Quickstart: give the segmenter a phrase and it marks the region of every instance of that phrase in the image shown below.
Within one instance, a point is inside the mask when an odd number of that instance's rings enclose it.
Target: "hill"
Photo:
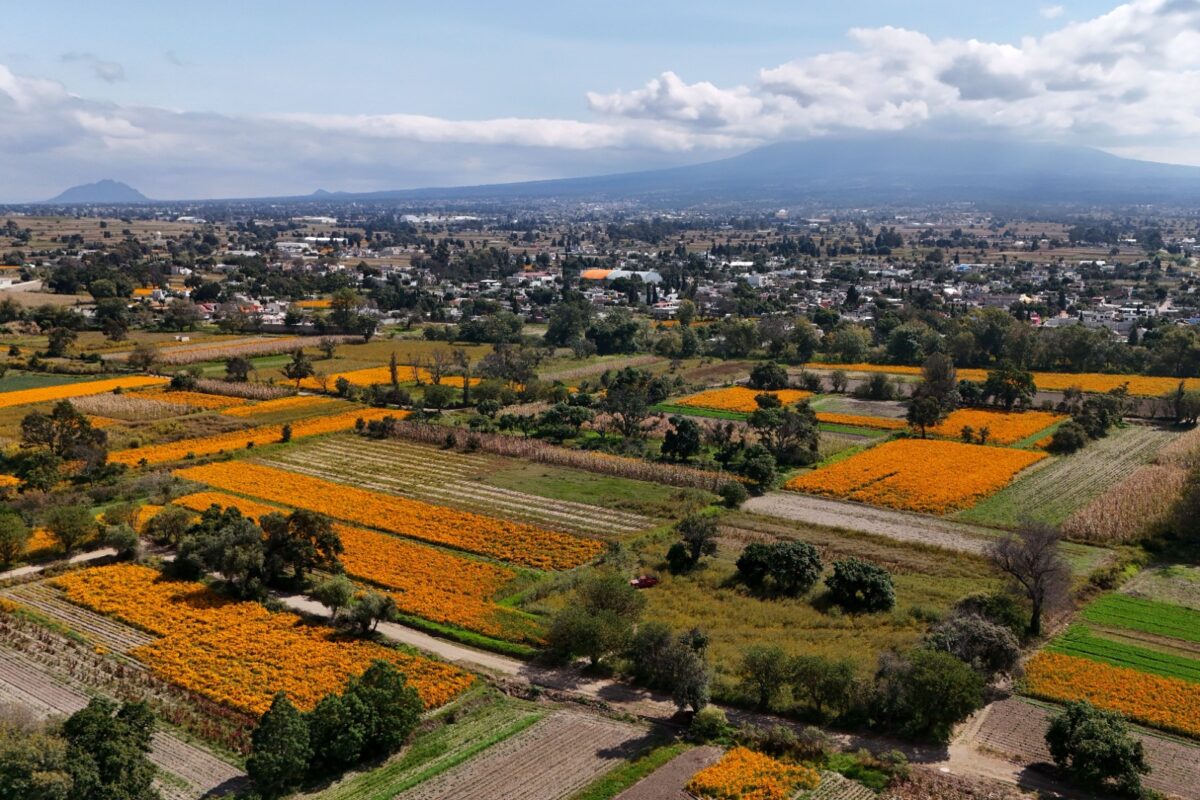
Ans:
[[[116,204],[149,202],[149,198],[125,183],[109,179],[105,179],[98,182],[71,187],[46,202],[52,204]]]

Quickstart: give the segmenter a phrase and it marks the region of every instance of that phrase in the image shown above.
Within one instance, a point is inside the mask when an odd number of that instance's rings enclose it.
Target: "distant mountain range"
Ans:
[[[665,207],[745,203],[778,206],[813,204],[840,207],[956,202],[969,202],[985,205],[1038,206],[1067,204],[1115,207],[1133,204],[1200,204],[1200,168],[1126,159],[1091,148],[1010,140],[942,139],[893,134],[848,138],[826,138],[764,146],[733,157],[687,166],[608,175],[486,185],[359,192],[318,190],[307,196],[251,199],[292,202],[391,201],[399,202],[560,200],[571,201],[635,201]],[[69,189],[47,203],[113,204],[150,202],[143,194],[123,183],[108,180]]]
[[[726,159],[681,167],[601,176],[490,185],[357,193],[322,193],[321,198],[355,200],[514,199],[557,198],[579,200],[636,200],[664,206],[740,202],[786,205],[812,202],[842,207],[893,203],[964,202],[1042,205],[1063,203],[1104,205],[1108,204],[1200,202],[1200,168],[1125,159],[1091,148],[1030,142],[919,138],[901,135],[838,139],[818,139],[769,145]]]
[[[129,204],[149,202],[149,198],[125,183],[104,178],[98,182],[71,187],[55,197],[45,202],[49,204]]]

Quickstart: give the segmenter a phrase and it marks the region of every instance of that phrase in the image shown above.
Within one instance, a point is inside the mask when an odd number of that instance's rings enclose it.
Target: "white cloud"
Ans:
[[[1062,16],[1065,12],[1065,8],[1061,5],[1050,5],[1044,6],[1039,10],[1041,16],[1046,19],[1056,19]]]
[[[109,175],[130,180],[152,196],[175,197],[306,191],[317,185],[353,189],[490,182],[616,171],[712,158],[771,141],[852,132],[921,129],[1000,132],[1102,147],[1127,155],[1200,163],[1200,0],[1133,0],[1089,21],[1061,23],[1053,32],[1008,43],[958,38],[935,39],[919,31],[893,27],[852,29],[846,47],[763,68],[749,84],[724,87],[667,71],[632,90],[586,92],[590,119],[522,118],[455,120],[403,113],[227,115],[109,104],[78,97],[57,82],[18,75],[0,64],[0,184],[7,200],[51,196],[64,184]],[[112,81],[124,70],[89,53],[72,53],[63,59],[105,69]]]

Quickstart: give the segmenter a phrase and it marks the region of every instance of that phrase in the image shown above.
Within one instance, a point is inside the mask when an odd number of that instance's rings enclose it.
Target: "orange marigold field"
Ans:
[[[1060,391],[1077,386],[1085,392],[1101,393],[1116,389],[1127,383],[1130,395],[1152,397],[1160,396],[1177,388],[1180,382],[1179,378],[1123,374],[1086,373],[1033,372],[1035,383],[1040,390]],[[858,363],[850,364],[814,364],[809,367],[825,370],[842,370],[848,372],[880,372],[899,375],[921,375],[921,368],[914,366]],[[961,368],[956,371],[959,379],[981,382],[987,379],[988,370],[975,368]],[[1188,378],[1185,383],[1187,389],[1200,389],[1200,378]]]
[[[733,386],[707,390],[685,397],[674,402],[675,405],[724,411],[751,413],[758,408],[754,398],[760,394],[771,394],[777,397],[784,406],[791,405],[812,396],[811,392],[789,389],[770,391],[758,390],[742,386]]]
[[[366,387],[375,384],[391,384],[390,366],[382,366],[332,374],[322,380],[329,390],[333,390],[339,378],[344,378],[353,385]],[[432,374],[426,368],[417,368],[417,377],[414,377],[413,366],[400,364],[397,370],[397,377],[400,384],[412,384],[418,380],[422,383],[432,383]],[[443,375],[441,384],[462,389],[464,379],[461,375]],[[306,378],[300,382],[300,387],[322,391],[322,382],[314,378]],[[480,378],[470,378],[472,387],[480,382]]]
[[[787,483],[786,489],[843,498],[905,510],[940,514],[969,507],[1008,484],[1018,472],[1047,455],[1039,452],[975,445],[939,440],[901,439],[884,443],[838,462],[798,476]]]
[[[253,442],[256,446],[281,442],[283,430],[283,425],[266,425],[205,437],[184,440],[118,451],[109,455],[109,461],[134,466],[145,460],[148,465],[181,460],[190,456],[202,456],[227,451],[245,449],[248,443]],[[402,419],[408,412],[383,409],[354,409],[341,413],[304,419],[290,423],[292,439],[350,429],[354,427],[358,419],[369,421],[389,416]]]
[[[167,382],[166,378],[154,376],[131,375],[118,378],[90,381],[6,392],[0,392],[0,408],[5,408],[52,401],[109,392],[119,388],[126,390],[141,387],[161,385]]]
[[[328,298],[319,298],[317,299],[310,299],[295,301],[294,305],[307,309],[327,309],[332,307],[332,300]]]
[[[928,432],[934,435],[958,439],[964,427],[969,426],[977,433],[983,428],[988,428],[989,434],[988,442],[999,444],[1011,444],[1022,440],[1068,418],[1065,415],[1041,411],[1009,412],[979,409],[960,409],[951,413],[936,427],[930,428]]]
[[[127,420],[121,420],[113,418],[95,415],[87,415],[87,419],[93,428],[103,429],[116,425],[124,424]]]
[[[719,761],[695,774],[687,785],[687,791],[704,800],[792,800],[800,791],[814,789],[820,784],[820,775],[815,769],[805,766],[786,763],[740,746],[726,752]]]
[[[346,638],[327,626],[309,624],[293,613],[271,612],[258,603],[235,601],[215,593],[200,583],[168,580],[152,568],[134,565],[113,565],[76,571],[53,580],[70,601],[163,637],[130,652],[166,680],[253,715],[266,711],[275,692],[284,690],[301,709],[310,709],[326,694],[343,689],[351,676],[361,673],[375,659],[388,659],[406,674],[428,708],[440,707],[470,686],[475,679],[458,668],[357,639]]]
[[[1193,737],[1200,736],[1200,684],[1151,674],[1068,655],[1042,651],[1027,663],[1025,678],[1025,691],[1035,697],[1058,701],[1086,700],[1099,707],[1120,712],[1133,719],[1151,726]]]
[[[239,405],[227,408],[220,412],[223,416],[238,417],[250,417],[283,411],[331,408],[339,405],[339,401],[324,397],[307,395],[286,397],[250,404]]]
[[[171,390],[160,388],[143,391],[136,394],[140,397],[172,404],[207,410],[221,409],[248,404],[248,400],[238,397],[180,390]]]
[[[20,479],[13,475],[5,474],[0,474],[0,488],[14,487],[20,485],[21,481]]]
[[[907,422],[901,418],[894,418],[866,415],[859,415],[823,412],[816,412],[817,421],[825,423],[886,430],[899,430],[907,427]]]
[[[317,511],[342,520],[539,569],[569,569],[590,561],[604,549],[601,542],[414,500],[365,490],[245,461],[236,463],[217,463],[178,470],[176,475],[224,490],[243,493],[269,501]]]
[[[436,622],[454,625],[503,639],[536,643],[541,641],[540,627],[536,621],[514,609],[497,605],[492,599],[517,576],[514,571],[498,565],[468,558],[393,536],[346,525],[335,524],[334,528],[343,543],[342,563],[349,574],[391,590],[401,612]],[[201,513],[213,505],[236,508],[246,516],[257,519],[269,513],[288,513],[286,509],[221,492],[200,492],[178,498],[173,503]]]

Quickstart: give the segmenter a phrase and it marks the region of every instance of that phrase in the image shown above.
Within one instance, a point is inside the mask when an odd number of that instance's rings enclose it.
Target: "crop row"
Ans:
[[[1188,641],[1200,643],[1200,611],[1171,604],[1120,594],[1109,594],[1090,604],[1081,614],[1085,620],[1098,624],[1129,629]]]
[[[271,502],[314,510],[348,522],[540,569],[569,569],[589,561],[600,553],[603,545],[598,541],[435,505],[412,499],[377,493],[263,465],[243,462],[212,464],[180,470],[177,475],[229,491],[245,493]]]
[[[1107,392],[1126,385],[1131,396],[1158,397],[1177,388],[1182,381],[1178,378],[1122,374],[1033,372],[1035,383],[1039,390],[1060,391],[1077,387],[1086,392],[1099,393]],[[858,363],[850,364],[814,364],[808,367],[824,370],[842,370],[848,372],[876,372],[901,375],[921,375],[921,367],[913,366]],[[962,368],[957,370],[957,379],[984,382],[987,378],[987,369]],[[1186,389],[1200,389],[1200,379],[1190,378],[1185,381]]]
[[[116,389],[124,390],[165,384],[168,379],[154,376],[130,375],[112,379],[85,381],[60,385],[5,392],[0,392],[0,408],[5,408],[54,401],[110,392]]]
[[[1085,625],[1073,625],[1062,635],[1058,637],[1046,648],[1051,651],[1084,658],[1119,667],[1124,667],[1160,676],[1200,683],[1200,660],[1125,643],[1096,635]]]

